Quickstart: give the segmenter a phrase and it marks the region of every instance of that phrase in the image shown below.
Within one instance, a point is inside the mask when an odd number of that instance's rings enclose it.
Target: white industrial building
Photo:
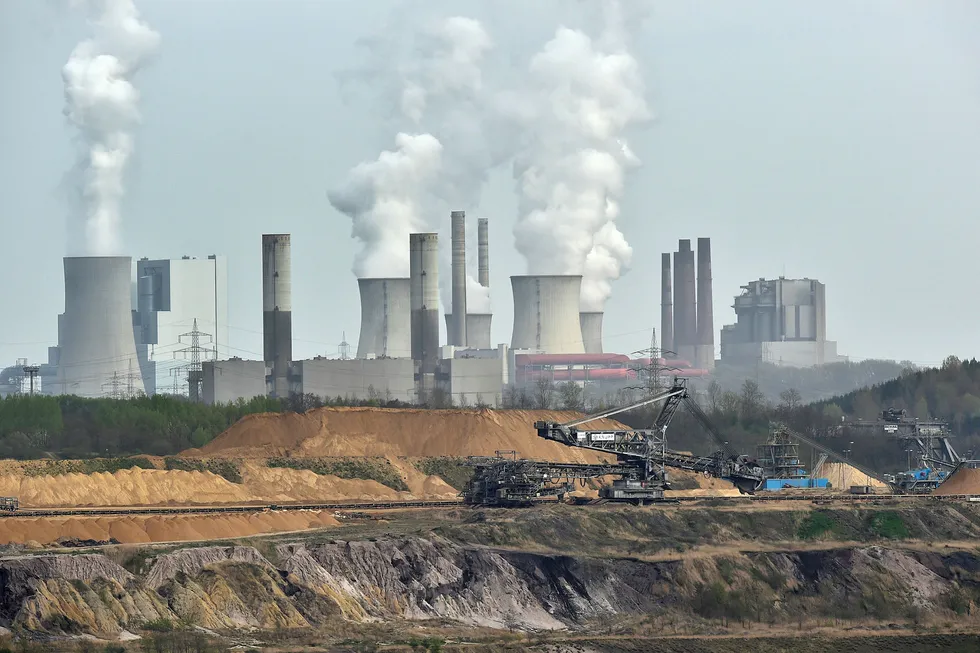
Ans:
[[[268,379],[271,369],[265,362],[234,358],[227,360],[202,362],[202,399],[205,404],[225,404],[234,402],[240,399],[248,400],[258,396],[265,396],[269,394]]]
[[[721,358],[725,363],[748,364],[759,361],[794,367],[807,367],[844,360],[837,353],[837,343],[826,339],[826,308],[825,285],[817,280],[807,279],[788,279],[781,277],[773,280],[759,279],[742,287],[742,293],[735,298],[736,324],[723,326],[721,333]]]
[[[214,360],[229,356],[228,295],[227,259],[223,256],[211,255],[204,259],[187,257],[171,260],[151,260],[144,258],[136,262],[136,309],[133,313],[133,326],[147,394],[176,392],[186,393],[186,366],[190,363],[192,338],[183,334],[192,333],[196,319],[199,335],[200,356],[202,360]]]

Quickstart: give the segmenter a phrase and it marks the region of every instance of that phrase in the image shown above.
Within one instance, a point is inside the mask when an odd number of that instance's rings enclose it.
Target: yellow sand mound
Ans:
[[[418,457],[492,455],[498,450],[517,450],[522,457],[569,462],[594,462],[600,459],[597,454],[538,438],[532,425],[536,420],[569,421],[581,415],[566,411],[485,410],[445,410],[350,408],[318,408],[305,414],[259,414],[245,417],[200,450],[188,450],[185,455],[236,457],[269,457],[289,453],[294,456],[397,456]],[[613,420],[601,420],[590,424],[591,428],[625,428]]]
[[[853,486],[863,486],[867,485],[877,488],[887,488],[887,485],[873,478],[869,477],[852,466],[842,463],[826,462],[812,473],[813,478],[827,478],[834,489],[846,491]]]
[[[961,468],[956,471],[944,482],[938,487],[934,494],[943,496],[946,495],[980,495],[980,469],[965,468]]]
[[[323,511],[295,511],[211,516],[201,515],[175,516],[127,516],[18,518],[10,517],[0,520],[0,543],[26,543],[32,540],[41,544],[51,544],[62,538],[88,539],[102,541],[114,539],[122,543],[134,543],[205,540],[244,537],[258,534],[302,530],[332,526],[339,524],[331,513]]]

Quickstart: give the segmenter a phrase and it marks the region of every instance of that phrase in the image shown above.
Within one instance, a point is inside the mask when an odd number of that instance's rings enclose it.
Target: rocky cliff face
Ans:
[[[480,626],[541,630],[584,626],[617,615],[677,612],[689,617],[795,621],[800,614],[890,619],[905,618],[908,611],[939,612],[959,609],[956,599],[968,607],[980,582],[980,555],[962,552],[945,556],[875,547],[794,553],[758,553],[658,562],[535,554],[465,547],[447,541],[417,537],[370,541],[278,545],[271,560],[253,548],[240,546],[187,548],[159,555],[137,576],[101,554],[24,556],[0,559],[0,625],[17,630],[112,635],[158,619],[187,622],[215,630],[229,630],[315,627],[333,620],[439,619]]]

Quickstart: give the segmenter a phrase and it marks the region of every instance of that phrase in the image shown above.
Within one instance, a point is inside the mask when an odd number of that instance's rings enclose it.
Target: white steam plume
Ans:
[[[360,164],[351,170],[343,188],[328,192],[328,199],[337,210],[350,217],[353,223],[352,236],[361,242],[361,249],[355,256],[353,271],[358,278],[373,277],[409,277],[409,233],[426,231],[427,223],[424,217],[425,191],[441,170],[442,144],[430,134],[411,135],[400,132],[396,137],[396,150],[382,152],[376,161]]]
[[[133,152],[133,131],[140,119],[138,108],[140,94],[131,81],[134,74],[159,45],[160,35],[142,21],[132,0],[97,0],[87,3],[93,14],[94,37],[77,45],[62,70],[65,92],[65,115],[80,131],[86,145],[80,163],[86,174],[83,192],[85,208],[84,253],[88,255],[120,254],[120,205],[124,192],[125,167]]]
[[[415,220],[410,227],[395,218],[386,222],[404,232],[431,229],[440,231],[448,244],[448,211],[477,205],[482,188],[490,169],[507,157],[499,152],[504,140],[487,131],[502,121],[489,110],[482,69],[485,56],[492,48],[492,41],[479,21],[470,18],[454,16],[427,22],[413,30],[402,22],[369,40],[369,57],[362,67],[344,72],[342,81],[359,83],[381,96],[376,105],[399,107],[393,122],[393,129],[417,132],[442,144],[438,169],[416,180],[411,213]],[[331,204],[354,220],[356,236],[360,230],[357,222],[372,215],[370,206],[361,201],[356,212],[343,200],[350,192],[330,193]],[[370,255],[378,245],[362,238],[364,265],[354,264],[357,276],[377,276],[372,262],[382,265],[391,258],[390,253],[378,256]],[[489,292],[473,280],[467,295],[469,312],[489,311]],[[443,305],[449,308],[451,274],[442,274]],[[387,188],[376,185],[372,201],[381,204],[389,201]],[[407,238],[396,243],[407,253]]]
[[[515,228],[516,247],[526,258],[530,274],[583,274],[582,311],[601,311],[611,292],[611,284],[629,264],[632,250],[614,224],[619,215],[627,168],[640,164],[626,142],[625,132],[632,126],[650,119],[637,60],[628,52],[628,44],[617,2],[605,2],[605,26],[600,38],[594,40],[581,31],[560,26],[555,35],[530,62],[532,105],[523,117],[527,142],[515,162],[515,176],[520,197],[520,215]]]

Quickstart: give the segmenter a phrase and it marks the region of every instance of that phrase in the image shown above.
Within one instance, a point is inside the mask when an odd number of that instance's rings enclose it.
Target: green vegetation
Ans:
[[[84,474],[103,473],[113,473],[120,470],[133,468],[154,469],[153,463],[145,457],[137,456],[133,457],[95,458],[76,460],[45,460],[28,463],[24,469],[24,474],[29,477],[52,476],[74,473]]]
[[[267,460],[267,466],[271,468],[287,468],[301,470],[308,470],[320,475],[331,475],[346,479],[374,480],[397,491],[408,491],[409,489],[395,467],[385,458],[297,458],[277,457]]]
[[[282,402],[261,397],[225,405],[209,406],[166,395],[156,395],[126,400],[102,399],[85,399],[77,397],[11,396],[0,399],[0,457],[27,459],[44,457],[46,452],[62,458],[82,458],[94,455],[107,457],[130,454],[170,455],[191,447],[201,447],[245,415],[256,413],[282,410]]]
[[[455,457],[435,457],[420,460],[415,463],[417,469],[427,475],[435,475],[440,477],[448,484],[461,492],[472,477],[474,469],[464,464],[464,459]]]
[[[143,626],[144,630],[156,632],[171,632],[175,630],[175,626],[171,620],[164,618],[161,618],[146,622]]]
[[[800,539],[816,539],[826,534],[834,532],[836,525],[830,514],[822,511],[814,511],[804,517],[797,531],[797,537]]]
[[[172,457],[166,457],[165,462],[165,469],[170,470],[210,472],[223,477],[227,480],[234,483],[242,483],[239,462],[226,459],[191,459]]]
[[[909,537],[909,532],[902,518],[897,512],[891,511],[884,511],[873,514],[869,521],[869,530],[878,537],[889,539],[905,539]]]

